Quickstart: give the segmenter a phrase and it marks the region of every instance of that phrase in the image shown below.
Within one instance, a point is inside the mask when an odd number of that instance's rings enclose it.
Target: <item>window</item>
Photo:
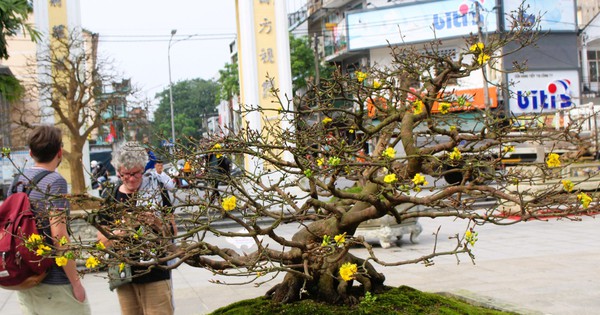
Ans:
[[[600,82],[600,51],[588,51],[587,54],[588,58],[589,72],[589,82]]]

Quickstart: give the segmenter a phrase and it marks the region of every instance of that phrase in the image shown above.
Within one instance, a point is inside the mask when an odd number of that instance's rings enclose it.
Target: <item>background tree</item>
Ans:
[[[218,84],[213,81],[196,78],[198,79],[179,81],[173,85],[173,103],[175,119],[175,126],[177,141],[190,137],[199,139],[206,130],[202,129],[206,126],[206,118],[216,114],[216,105],[218,100],[219,90]],[[155,113],[154,126],[161,136],[160,139],[170,138],[171,132],[171,122],[169,96],[169,90],[167,88],[155,96],[161,100]]]
[[[26,0],[5,0],[0,3],[0,59],[8,59],[9,55],[7,41],[7,37],[11,37],[15,36],[22,30],[24,34],[28,33],[33,41],[39,41],[40,35],[30,24],[26,22],[29,15],[33,10],[32,4]],[[22,96],[24,91],[19,81],[13,77],[5,74],[0,74],[0,94],[9,101],[16,101]]]
[[[6,37],[16,36],[21,30],[29,34],[32,40],[36,41],[40,39],[40,34],[27,21],[29,14],[33,12],[33,7],[31,2],[26,0],[5,0],[0,3],[0,59],[7,59],[9,56]]]
[[[114,82],[119,78],[112,69],[108,60],[97,58],[94,46],[86,45],[94,41],[93,34],[90,42],[86,41],[81,33],[74,31],[57,34],[49,43],[43,44],[36,61],[28,61],[29,77],[38,79],[25,82],[30,99],[39,99],[40,107],[16,106],[20,119],[17,123],[26,128],[32,128],[34,124],[44,121],[44,116],[53,116],[56,124],[63,128],[64,136],[69,140],[65,142],[63,159],[68,163],[68,169],[70,173],[72,192],[77,195],[86,192],[82,154],[84,145],[94,130],[103,125],[119,119],[113,105],[120,101],[129,94],[130,90],[113,93],[103,93],[103,87]]]
[[[315,51],[311,47],[310,39],[306,36],[297,37],[290,35],[289,44],[290,42],[290,55],[293,91],[297,91],[301,89],[306,88],[311,84],[315,83],[316,70],[315,63]],[[319,77],[326,80],[330,78],[335,68],[329,64],[318,62],[319,73]]]
[[[332,79],[315,88],[316,106],[307,110],[282,112],[296,121],[318,112],[326,118],[295,131],[281,128],[279,123],[267,124],[262,130],[246,129],[225,139],[214,139],[202,144],[188,158],[193,161],[199,154],[214,153],[218,155],[245,154],[254,167],[236,177],[218,178],[226,181],[217,205],[204,196],[212,190],[191,190],[189,197],[178,206],[177,214],[186,231],[177,236],[180,241],[175,247],[170,239],[141,228],[135,213],[128,213],[111,228],[124,232],[116,236],[99,226],[98,228],[117,245],[109,250],[101,248],[91,256],[106,263],[125,263],[146,266],[166,262],[176,257],[181,258],[172,268],[183,263],[205,269],[216,275],[242,277],[241,282],[254,282],[257,286],[283,272],[285,278],[266,293],[274,302],[287,303],[302,298],[318,299],[328,303],[355,303],[366,291],[377,292],[384,284],[385,276],[377,271],[375,264],[394,266],[411,263],[431,263],[439,255],[464,255],[473,260],[478,225],[487,224],[512,225],[519,221],[592,213],[600,207],[573,182],[559,180],[565,166],[578,160],[580,153],[569,156],[555,153],[560,143],[579,146],[586,143],[578,137],[578,125],[574,124],[562,131],[551,128],[529,129],[516,134],[491,113],[476,109],[466,99],[453,95],[447,83],[480,70],[485,64],[496,69],[498,56],[511,53],[504,48],[507,43],[519,43],[524,47],[532,44],[536,34],[531,25],[517,25],[507,36],[491,36],[485,45],[473,37],[452,57],[440,52],[440,41],[433,41],[418,47],[396,47],[392,48],[393,64],[386,68],[371,68],[351,74],[335,73]],[[418,257],[400,257],[394,262],[381,261],[364,238],[353,236],[361,223],[388,215],[398,222],[419,217],[453,217],[465,224],[453,238],[455,242],[449,249],[433,246],[431,254]],[[544,163],[504,169],[503,160],[515,145],[532,142],[543,143],[549,150]],[[228,237],[245,237],[254,240],[256,249],[242,252],[224,242],[207,242],[206,234]],[[471,110],[480,113],[477,123],[484,128],[469,128],[452,113],[457,110]],[[290,238],[283,237],[277,230],[278,225],[297,222],[302,227]],[[153,263],[143,263],[129,258],[132,248],[153,254]],[[365,246],[369,255],[363,259],[352,254],[352,246]],[[496,201],[495,205],[476,207],[474,202],[482,198]],[[370,142],[374,149],[368,156],[361,156],[358,151]],[[213,222],[224,219],[239,229],[225,229]],[[450,183],[442,180],[446,175],[460,173],[460,180]],[[336,108],[332,105],[342,95],[349,106]],[[265,113],[265,109],[248,107],[242,114]],[[507,210],[515,212],[519,217],[507,220]],[[259,224],[261,218],[271,218],[272,225]],[[350,290],[356,282],[362,284],[361,290]],[[351,189],[343,188],[342,182],[355,184]],[[282,152],[289,152],[293,159],[284,159]],[[363,136],[358,139],[350,135],[360,132]],[[543,184],[542,189],[535,189],[534,184]]]

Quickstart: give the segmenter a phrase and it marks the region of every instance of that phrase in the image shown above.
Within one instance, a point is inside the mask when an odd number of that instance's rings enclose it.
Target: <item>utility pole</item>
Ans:
[[[489,113],[491,106],[490,102],[488,85],[487,76],[487,64],[482,65],[483,82],[483,86],[484,104],[486,113]],[[483,22],[481,16],[481,4],[476,0],[474,1],[476,12],[476,16],[475,16],[478,29],[478,41],[484,44],[484,47],[486,47],[484,41],[482,27],[483,29]]]

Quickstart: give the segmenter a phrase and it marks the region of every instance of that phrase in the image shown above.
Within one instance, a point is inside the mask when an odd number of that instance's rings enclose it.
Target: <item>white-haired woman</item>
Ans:
[[[98,232],[98,239],[106,246],[112,246],[112,240],[121,237],[129,239],[136,239],[140,242],[147,242],[146,238],[154,233],[159,239],[166,233],[176,233],[173,217],[163,206],[161,190],[164,186],[154,172],[143,173],[148,159],[148,155],[144,147],[139,142],[127,142],[122,144],[113,152],[112,163],[120,179],[114,188],[106,190],[105,196],[106,210],[100,216],[100,224],[106,227],[107,233]],[[122,314],[127,315],[173,314],[174,310],[170,271],[159,268],[152,268],[131,266],[132,276],[132,282],[116,287]],[[156,259],[154,255],[157,251],[127,252],[130,258],[144,262]],[[115,207],[120,204],[125,207]]]

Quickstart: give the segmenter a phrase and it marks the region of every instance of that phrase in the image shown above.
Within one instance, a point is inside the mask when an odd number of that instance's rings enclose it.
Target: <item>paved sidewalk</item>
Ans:
[[[494,226],[476,227],[480,237],[475,246],[475,265],[464,255],[459,257],[461,263],[457,264],[457,257],[440,257],[434,260],[435,265],[428,267],[421,265],[410,265],[391,267],[375,266],[387,276],[386,284],[394,286],[406,285],[428,292],[448,292],[524,314],[600,314],[600,218],[586,217],[580,221],[552,220],[546,222],[534,221],[506,227]],[[208,281],[217,278],[205,270],[182,266],[173,273],[176,314],[204,314],[235,301],[263,295],[277,280],[256,288],[253,284],[228,286],[213,284]],[[431,219],[421,218],[419,222],[423,225],[423,232],[420,236],[418,245],[403,241],[402,246],[386,249],[376,248],[376,253],[386,262],[415,258],[430,252],[435,244],[434,232],[439,228],[437,251],[449,250],[455,242],[448,237],[465,230],[466,222],[443,218]],[[120,314],[116,294],[109,291],[102,273],[85,275],[84,281],[94,314]],[[7,315],[20,314],[15,292],[0,290],[0,314]],[[283,236],[293,234],[297,226],[282,226],[281,232]],[[366,255],[366,250],[356,249],[352,251],[360,256]],[[228,240],[218,239],[220,245],[229,245]],[[218,279],[232,282],[236,278]]]

